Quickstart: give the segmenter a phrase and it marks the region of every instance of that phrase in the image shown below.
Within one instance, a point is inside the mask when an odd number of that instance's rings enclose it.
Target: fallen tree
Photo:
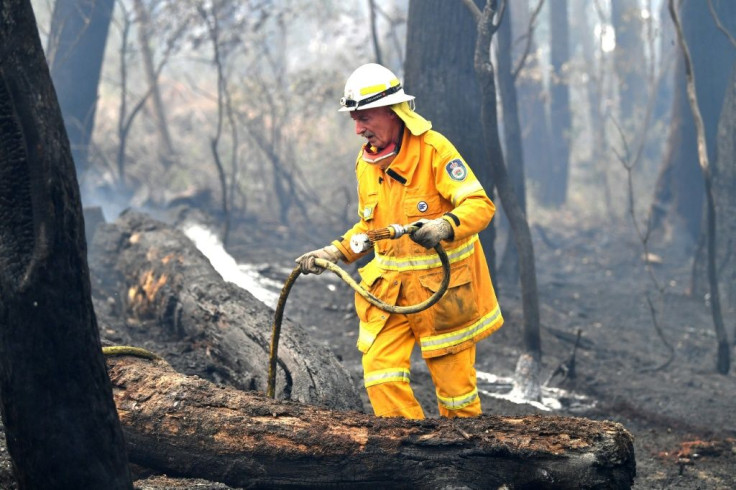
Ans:
[[[108,358],[108,373],[113,384],[114,398],[128,444],[130,462],[167,474],[221,482],[234,487],[286,487],[315,488],[332,485],[349,487],[498,488],[505,484],[510,488],[559,489],[611,489],[630,488],[635,474],[635,466],[632,436],[618,423],[577,418],[542,416],[510,417],[487,416],[471,419],[429,419],[418,421],[383,419],[352,411],[339,412],[298,403],[274,401],[263,394],[219,387],[201,378],[183,376],[164,362],[127,357]]]
[[[128,211],[111,224],[100,225],[95,232],[89,258],[96,312],[105,337],[108,330],[127,331],[124,340],[142,347],[155,346],[151,348],[182,372],[199,375],[218,383],[244,390],[266,390],[273,310],[236,285],[223,280],[207,259],[181,231],[141,213]],[[281,335],[277,379],[277,397],[338,409],[362,409],[362,403],[350,376],[331,351],[314,343],[298,325],[285,318]],[[160,352],[159,347],[174,344],[167,352]],[[202,365],[194,369],[191,364]]]

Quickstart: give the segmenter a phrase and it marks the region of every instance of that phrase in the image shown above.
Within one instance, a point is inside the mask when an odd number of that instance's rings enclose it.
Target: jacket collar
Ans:
[[[403,132],[401,147],[398,154],[385,171],[387,176],[406,186],[411,184],[413,175],[419,161],[420,143],[423,136],[415,136],[405,128]]]

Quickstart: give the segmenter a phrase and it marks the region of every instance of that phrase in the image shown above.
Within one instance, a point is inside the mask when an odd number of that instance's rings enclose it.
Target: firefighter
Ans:
[[[348,112],[354,121],[356,133],[367,140],[357,155],[356,168],[360,220],[342,236],[323,248],[306,253],[296,259],[303,273],[318,274],[325,270],[315,264],[314,258],[351,263],[364,254],[353,253],[349,239],[355,234],[396,224],[416,223],[422,226],[408,237],[374,242],[374,258],[360,270],[361,286],[387,304],[404,306],[416,304],[428,298],[439,286],[443,277],[441,262],[433,248],[440,243],[451,261],[451,276],[448,290],[438,303],[421,312],[413,314],[388,314],[356,293],[355,306],[360,322],[357,346],[363,354],[364,383],[375,415],[422,419],[425,415],[410,386],[410,359],[413,348],[418,343],[434,383],[440,415],[446,417],[467,417],[482,414],[477,390],[475,366],[476,343],[500,328],[503,322],[478,234],[489,225],[496,209],[471,169],[449,140],[431,128],[431,123],[414,111],[413,96],[406,94],[395,74],[381,65],[370,63],[358,67],[346,81],[340,111]]]

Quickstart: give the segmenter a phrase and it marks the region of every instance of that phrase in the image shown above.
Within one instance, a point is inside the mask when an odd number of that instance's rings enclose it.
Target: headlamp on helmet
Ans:
[[[401,83],[394,73],[379,64],[371,63],[360,66],[352,73],[346,82],[343,96],[340,101],[341,106],[340,111],[353,111],[392,105],[402,102],[413,100],[413,96],[404,93]]]

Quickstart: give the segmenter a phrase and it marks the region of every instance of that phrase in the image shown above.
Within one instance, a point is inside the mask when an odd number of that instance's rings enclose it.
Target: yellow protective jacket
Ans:
[[[489,224],[496,209],[477,179],[453,145],[440,133],[430,130],[417,136],[405,129],[399,153],[385,171],[364,161],[359,153],[356,165],[360,220],[343,237],[333,242],[350,263],[361,256],[350,249],[350,238],[355,234],[396,224],[405,225],[423,218],[432,219],[444,216],[453,226],[454,240],[441,242],[451,262],[451,277],[448,290],[440,301],[425,311],[406,316],[419,341],[423,357],[429,358],[460,351],[494,332],[502,325],[503,320],[492,285],[487,263],[477,234]],[[428,298],[440,285],[443,273],[436,251],[419,246],[406,235],[398,239],[377,241],[374,246],[375,257],[360,270],[361,286],[386,303],[407,305],[416,304]],[[358,348],[366,353],[390,315],[356,294],[355,305],[360,321]]]

